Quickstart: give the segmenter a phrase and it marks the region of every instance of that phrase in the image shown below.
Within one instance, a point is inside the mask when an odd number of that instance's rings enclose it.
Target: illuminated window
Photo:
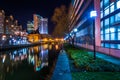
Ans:
[[[101,28],[103,28],[103,21],[101,21]]]
[[[110,13],[112,13],[114,10],[114,3],[111,3],[110,9]]]
[[[111,35],[110,39],[112,40],[116,40],[115,33],[111,33]]]
[[[103,7],[103,1],[101,1],[100,6],[102,10]]]
[[[103,40],[103,35],[101,35],[101,40]]]
[[[109,34],[105,34],[105,40],[109,40]]]
[[[101,11],[101,18],[103,18],[103,11]]]
[[[115,20],[116,22],[120,21],[120,13],[119,13],[115,15]]]
[[[109,33],[109,28],[107,28],[106,30],[105,28],[105,33]]]
[[[103,30],[101,30],[101,34],[103,34]]]
[[[105,19],[105,26],[108,26],[109,24],[109,18]]]
[[[110,18],[110,24],[113,24],[115,19],[114,20],[114,16],[113,16],[111,17]]]
[[[107,5],[109,2],[109,0],[104,0],[104,5]]]
[[[119,9],[120,7],[120,1],[118,1],[117,4],[117,9]]]
[[[118,34],[118,40],[120,40],[120,31]]]
[[[115,32],[115,28],[110,28],[110,32]]]
[[[105,14],[105,16],[109,14],[109,7],[107,7],[104,12]]]

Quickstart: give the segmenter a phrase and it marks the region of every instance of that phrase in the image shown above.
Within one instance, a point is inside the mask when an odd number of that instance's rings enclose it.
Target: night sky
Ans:
[[[49,23],[48,24],[49,33],[51,34],[53,30],[54,27],[51,21],[49,20],[51,20],[51,16],[53,15],[54,10],[56,7],[60,7],[62,5],[66,5],[68,7],[70,2],[72,1],[70,0],[0,0],[0,9],[3,9],[4,10],[6,15],[9,16],[11,13],[14,17],[14,19],[17,19],[20,25],[21,24],[23,27],[23,29],[26,29],[27,25],[26,26],[27,22],[28,21],[32,21],[33,19],[33,14],[38,14],[42,16],[43,17],[48,18]]]

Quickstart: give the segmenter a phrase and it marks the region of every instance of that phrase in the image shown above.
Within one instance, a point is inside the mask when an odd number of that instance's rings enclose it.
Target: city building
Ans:
[[[120,59],[120,0],[72,0],[72,2],[70,6],[69,17],[70,22],[69,25],[69,35],[64,39],[66,39],[70,42],[72,42],[74,39],[74,44],[76,44],[82,47],[92,50],[94,50],[94,49],[99,52],[101,52],[112,56],[119,57]],[[92,18],[90,14],[92,10],[93,11],[97,13],[97,15],[93,17]],[[77,29],[77,32],[73,31],[76,29]],[[94,15],[94,13],[91,14]],[[95,44],[95,48],[94,47]]]
[[[34,25],[34,30],[37,31],[37,28],[38,30],[40,23],[40,19],[43,18],[39,15],[35,14],[33,15]]]
[[[34,29],[34,25],[33,22],[28,21],[27,24],[27,31],[29,34],[35,31]]]
[[[48,34],[48,19],[47,18],[43,18],[40,20],[39,33],[42,34]]]
[[[40,15],[35,14],[33,15],[34,21],[34,30],[37,31],[38,30],[40,34],[48,34],[48,19],[46,18],[41,17]]]
[[[0,34],[3,34],[4,32],[4,22],[5,14],[4,10],[0,10]]]

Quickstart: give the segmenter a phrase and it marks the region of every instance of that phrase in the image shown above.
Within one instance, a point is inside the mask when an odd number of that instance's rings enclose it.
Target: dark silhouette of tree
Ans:
[[[55,27],[53,32],[53,36],[58,37],[63,37],[65,34],[66,33],[68,32],[68,16],[66,7],[63,5],[60,7],[55,8],[54,13],[52,17],[52,22],[54,23]]]

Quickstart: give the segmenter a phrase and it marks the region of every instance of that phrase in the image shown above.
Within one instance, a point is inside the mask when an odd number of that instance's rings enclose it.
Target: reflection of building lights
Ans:
[[[3,57],[2,63],[4,63],[6,58],[5,54]]]
[[[6,40],[6,35],[3,35],[2,38],[2,40]]]
[[[56,50],[60,49],[59,48],[59,46],[57,45],[55,45]]]
[[[53,49],[52,48],[52,45],[49,45],[49,50]]]

